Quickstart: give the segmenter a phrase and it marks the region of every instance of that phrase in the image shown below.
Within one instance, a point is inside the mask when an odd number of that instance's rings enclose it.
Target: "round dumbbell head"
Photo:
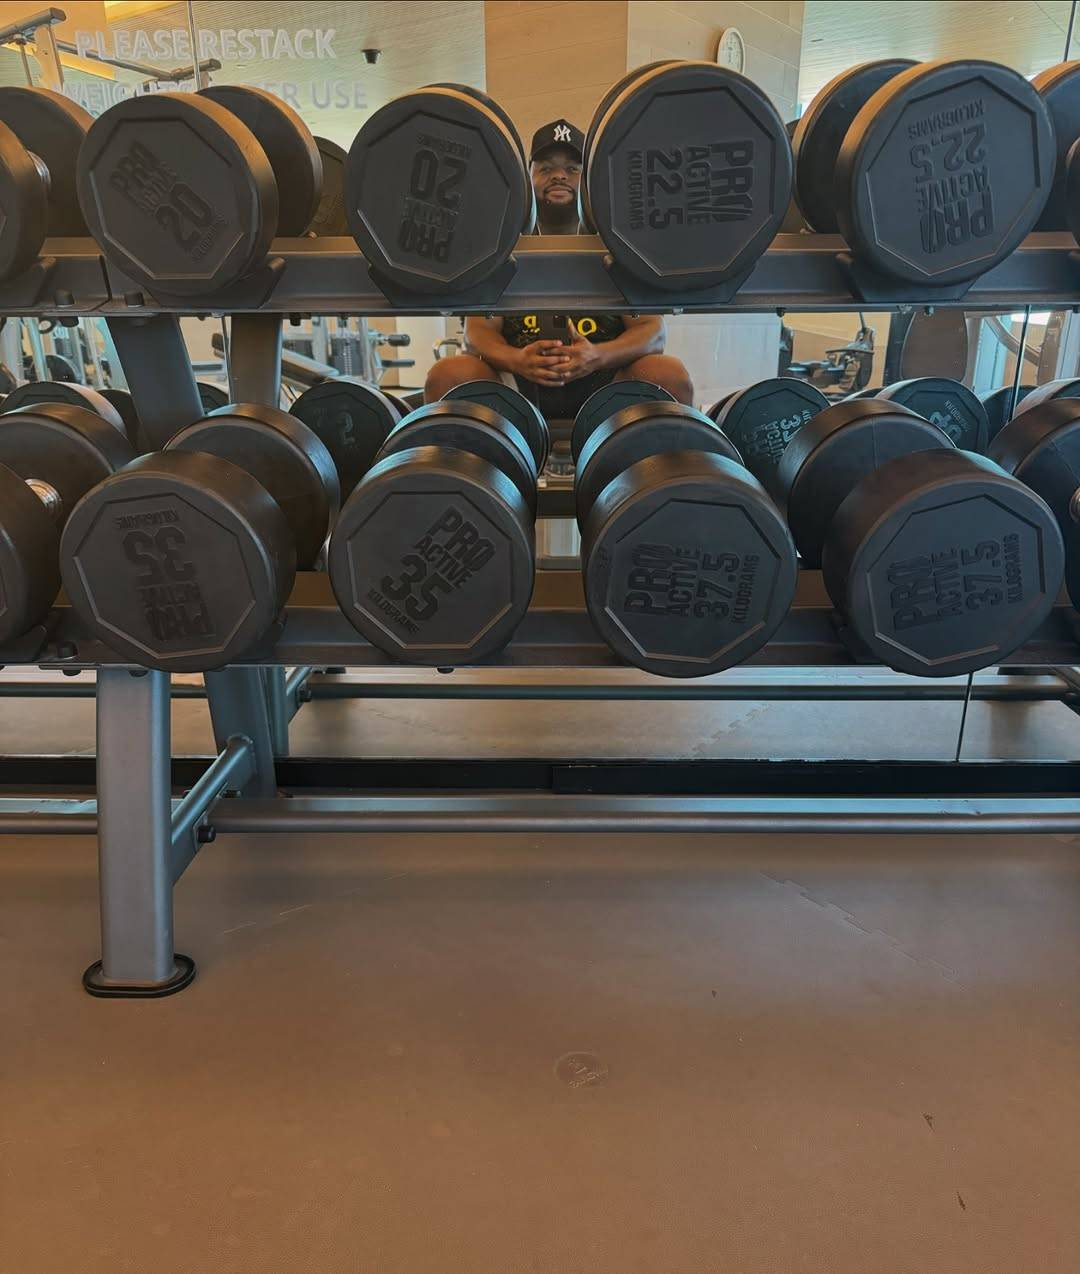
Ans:
[[[805,566],[813,568],[820,566],[822,550],[836,510],[854,487],[886,461],[911,452],[953,447],[951,442],[941,429],[903,407],[873,399],[846,399],[819,412],[790,439],[775,473],[777,496],[786,506],[787,521]]]
[[[323,173],[319,203],[307,231],[317,237],[347,236],[350,230],[345,216],[344,193],[344,178],[347,153],[341,146],[327,139],[315,135],[314,140],[320,155]]]
[[[74,382],[28,382],[15,389],[4,399],[2,412],[21,411],[24,407],[51,402],[60,402],[84,408],[94,412],[124,435],[129,436],[124,419],[119,411],[104,393]]]
[[[577,412],[572,429],[570,442],[572,458],[576,464],[585,443],[595,428],[605,420],[624,408],[640,402],[675,402],[674,397],[665,389],[658,385],[636,380],[613,381],[598,389],[586,399]]]
[[[1056,142],[1053,181],[1048,200],[1034,228],[1039,231],[1064,231],[1070,228],[1067,206],[1067,157],[1072,144],[1080,135],[1080,61],[1066,61],[1049,67],[1032,78],[1032,86],[1042,97],[1052,120]]]
[[[267,634],[284,607],[295,576],[296,560],[292,533],[283,511],[261,483],[244,469],[216,455],[176,451],[144,455],[90,491],[72,512],[61,540],[61,566],[65,592],[84,624],[119,655],[141,665],[171,671],[204,671],[237,661]]]
[[[379,458],[405,450],[423,447],[443,447],[465,451],[477,456],[506,475],[514,484],[534,517],[537,498],[537,473],[532,454],[525,439],[515,425],[495,411],[479,403],[467,402],[448,402],[444,400],[419,407],[403,419],[393,430],[382,446]]]
[[[244,85],[217,85],[198,90],[200,95],[225,107],[251,131],[264,151],[273,171],[278,193],[278,218],[277,233],[282,236],[300,236],[306,231],[319,206],[322,182],[322,160],[313,136],[299,114],[278,97],[261,89]]]
[[[1021,415],[1051,400],[1080,398],[1080,379],[1063,378],[1047,382],[1033,388],[1016,407],[1013,413],[1014,417]]]
[[[444,396],[444,401],[467,401],[487,406],[513,424],[526,439],[535,463],[537,473],[543,472],[550,449],[550,436],[545,418],[538,408],[517,390],[501,381],[473,381],[451,388]]]
[[[528,158],[522,139],[510,115],[496,100],[486,93],[470,85],[450,82],[435,83],[429,87],[451,90],[471,97],[481,103],[499,119],[514,142],[521,160],[521,171],[527,186],[526,194],[527,210],[523,233],[530,233],[535,229],[536,215],[535,192],[530,178]]]
[[[214,383],[198,381],[196,387],[204,411],[209,413],[222,407],[229,405],[229,395],[224,388]]]
[[[633,464],[605,487],[593,504],[582,528],[583,577],[587,607],[594,626],[614,652],[633,665],[664,676],[705,676],[745,661],[769,640],[790,608],[798,573],[794,545],[776,507],[754,477],[726,456],[698,450],[656,454]]]
[[[49,403],[25,407],[21,412],[0,415],[0,613],[0,642],[12,639],[42,621],[60,589],[59,551],[60,528],[83,494],[133,458],[133,450],[117,430],[86,408],[63,404]],[[35,492],[27,482],[38,484]]]
[[[309,569],[314,564],[340,504],[340,487],[333,459],[324,444],[306,425],[288,413],[266,405],[234,404],[215,411],[179,431],[168,442],[165,452],[193,452],[220,458],[246,470],[269,493],[284,514],[294,537],[296,563],[300,569]]]
[[[715,422],[728,402],[738,394],[743,391],[740,389],[733,389],[722,395],[705,413]]]
[[[747,272],[778,232],[790,200],[792,171],[791,150],[784,125],[765,93],[748,79],[712,62],[665,63],[633,79],[612,101],[595,127],[586,176],[591,215],[612,257],[624,270],[653,287],[680,292],[713,287]]]
[[[1031,487],[1048,503],[1063,530],[1080,520],[1080,503],[1075,496],[1080,486],[1080,401],[1067,397],[1047,400],[1013,417],[998,434],[988,449],[988,455],[1005,471]]]
[[[38,256],[48,225],[47,199],[48,183],[32,156],[8,127],[0,121],[0,214],[4,230],[0,238],[0,280],[5,281],[16,277],[27,269]]]
[[[621,77],[605,92],[593,114],[586,130],[582,154],[582,178],[579,184],[579,196],[578,201],[579,219],[583,225],[591,231],[596,230],[588,198],[587,184],[584,178],[588,163],[596,128],[612,103],[627,86],[642,75],[658,67],[666,64],[669,59],[651,62],[634,68]]]
[[[395,659],[434,666],[465,664],[489,656],[507,643],[527,609],[533,589],[534,557],[531,515],[516,485],[500,470],[471,453],[448,447],[418,447],[391,454],[379,459],[347,501],[330,540],[329,567],[331,583],[344,615],[369,641]]]
[[[122,432],[85,407],[55,401],[25,405],[20,411],[0,414],[0,462],[26,480],[32,479],[44,482],[54,489],[60,501],[59,519],[66,517],[85,492],[134,458],[134,451]]]
[[[988,419],[984,406],[972,391],[959,382],[945,377],[921,377],[897,382],[878,390],[875,395],[878,401],[892,402],[905,407],[928,420],[943,430],[957,448],[980,453],[985,452],[988,441]]]
[[[132,395],[129,391],[116,387],[108,387],[100,391],[102,397],[110,404],[120,417],[125,435],[135,448],[140,446],[139,433],[140,426]]]
[[[692,407],[673,402],[644,401],[618,410],[593,430],[583,446],[576,463],[575,498],[579,525],[583,524],[595,500],[608,484],[637,461],[667,452],[698,451],[721,455],[738,464],[743,463],[739,451],[717,426],[706,416]]]
[[[47,173],[47,226],[42,233],[56,237],[85,235],[88,229],[77,197],[75,175],[77,158],[94,119],[89,112],[61,93],[41,88],[3,85],[0,89],[0,118],[28,151],[40,161]]]
[[[423,294],[442,294],[466,289],[486,279],[508,260],[531,210],[517,145],[500,118],[475,97],[454,90],[431,87],[404,95],[376,111],[362,126],[350,149],[345,174],[345,211],[350,230],[375,272],[398,287]]]
[[[820,233],[838,233],[834,180],[837,158],[847,130],[859,111],[874,93],[899,73],[916,64],[909,59],[883,59],[854,66],[838,74],[817,93],[796,125],[792,141],[794,160],[794,197],[801,212],[812,229]]]
[[[400,418],[390,399],[376,388],[356,378],[343,376],[326,380],[309,388],[290,405],[290,413],[310,428],[325,445],[336,465],[343,493],[347,495],[368,470],[383,443]]]
[[[1054,135],[1046,105],[1022,74],[1002,65],[976,59],[924,62],[894,76],[865,102],[847,131],[837,159],[835,197],[838,224],[854,255],[882,274],[913,282],[946,285],[967,282],[1002,262],[1034,226],[1049,190],[1053,171]]]
[[[988,442],[992,442],[1026,397],[1036,388],[1031,385],[1022,385],[1016,388],[1015,397],[1012,384],[998,388],[980,397],[988,418]]]
[[[924,676],[956,676],[997,664],[1023,643],[1048,615],[1060,591],[1065,564],[1062,537],[1050,508],[1034,492],[986,458],[955,450],[921,451],[889,460],[858,484],[837,510],[827,539],[822,574],[829,595],[862,646],[894,670]]]
[[[59,527],[38,496],[18,474],[4,465],[0,465],[0,506],[4,510],[0,520],[0,647],[27,632],[44,618],[54,601],[60,586],[59,563],[60,537]]]
[[[278,191],[270,161],[250,130],[229,109],[198,94],[160,93],[129,97],[113,105],[94,122],[79,153],[77,182],[80,204],[91,232],[108,258],[148,291],[183,296],[214,296],[252,271],[265,257],[278,226]]]
[[[774,488],[776,468],[788,442],[798,429],[829,404],[825,396],[808,382],[791,377],[774,377],[730,395],[713,418],[738,449],[747,468],[769,489]]]

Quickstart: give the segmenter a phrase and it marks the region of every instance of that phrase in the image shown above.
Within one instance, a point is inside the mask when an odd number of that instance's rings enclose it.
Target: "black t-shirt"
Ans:
[[[604,343],[615,339],[625,331],[625,322],[620,314],[600,314],[595,316],[575,317],[574,321],[578,331],[592,343]],[[519,349],[545,337],[537,315],[507,316],[503,318],[502,334],[508,343]],[[561,330],[565,324],[556,315],[556,330]],[[551,331],[551,325],[545,324],[546,330]]]

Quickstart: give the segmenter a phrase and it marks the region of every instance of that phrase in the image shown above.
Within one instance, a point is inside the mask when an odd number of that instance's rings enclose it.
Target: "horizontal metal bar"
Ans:
[[[1080,272],[1076,264],[1077,243],[1066,233],[1031,234],[1001,265],[981,276],[963,296],[938,297],[930,286],[895,284],[886,296],[856,296],[842,258],[847,246],[838,235],[778,235],[734,297],[724,304],[689,293],[659,293],[653,298],[628,301],[612,281],[606,248],[597,236],[523,236],[514,253],[514,275],[502,296],[464,297],[443,296],[391,301],[372,283],[365,261],[350,238],[282,239],[274,241],[270,255],[282,265],[204,302],[158,302],[112,265],[103,274],[96,245],[88,239],[45,240],[42,259],[51,261],[45,281],[31,271],[0,288],[0,313],[16,315],[107,312],[118,315],[263,313],[366,316],[413,314],[569,312],[714,313],[880,309],[928,305],[969,310],[1012,310],[1029,302],[1049,309],[1080,306]]]
[[[771,800],[728,798],[622,798],[551,795],[488,797],[471,801],[463,798],[408,797],[294,798],[287,803],[258,801],[226,802],[214,814],[217,831],[247,834],[280,830],[311,833],[419,832],[641,832],[886,833],[1004,833],[1043,832],[1074,833],[1080,831],[1080,799],[1045,802],[983,799],[961,800],[908,799],[876,802],[836,799]]]
[[[732,798],[624,798],[559,796],[486,797],[481,799],[423,797],[311,798],[224,801],[215,808],[213,824],[217,833],[250,834],[275,832],[333,834],[382,833],[683,833],[970,834],[1075,834],[1080,832],[1080,800],[911,799],[878,801],[830,799],[771,800]],[[93,834],[97,817],[84,811],[85,802],[69,802],[70,812],[10,811],[11,802],[0,802],[0,834]]]
[[[539,570],[531,604],[508,647],[476,667],[613,668],[624,667],[594,629],[585,606],[581,575],[577,571]],[[241,662],[246,665],[395,667],[393,659],[362,639],[338,608],[327,576],[314,571],[299,573],[276,638],[249,652]],[[859,661],[844,641],[818,571],[801,571],[795,601],[772,641],[745,663],[745,667],[876,667]],[[51,629],[42,628],[37,638],[0,652],[0,664],[36,664],[65,669],[125,663],[88,631],[71,609],[63,603],[56,608]],[[1023,646],[1010,654],[1008,664],[1038,669],[1080,664],[1074,610],[1063,600]]]
[[[233,735],[223,749],[174,809],[172,816],[172,847],[171,864],[173,883],[177,881],[198,852],[199,846],[196,827],[223,791],[241,791],[253,776],[255,764],[253,746],[249,739]]]

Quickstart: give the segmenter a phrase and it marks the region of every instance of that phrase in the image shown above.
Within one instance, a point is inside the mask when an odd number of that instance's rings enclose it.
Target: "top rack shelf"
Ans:
[[[778,235],[733,299],[723,303],[691,294],[629,303],[611,277],[605,248],[597,236],[522,237],[514,255],[514,274],[501,295],[479,298],[387,298],[371,279],[363,255],[349,238],[276,239],[268,264],[250,280],[212,299],[168,301],[151,296],[103,259],[89,239],[48,239],[37,262],[20,277],[0,288],[0,316],[133,318],[158,314],[230,314],[256,311],[289,315],[359,316],[557,312],[710,313],[764,313],[780,311],[886,310],[931,306],[977,311],[1014,310],[1030,303],[1043,308],[1080,308],[1080,253],[1072,236],[1064,233],[1031,234],[1002,264],[977,279],[966,293],[945,299],[914,287],[903,294],[858,295],[845,262],[845,244],[838,236],[810,234]]]

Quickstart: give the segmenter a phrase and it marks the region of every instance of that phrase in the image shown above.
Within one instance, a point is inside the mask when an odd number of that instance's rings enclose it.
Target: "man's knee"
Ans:
[[[688,371],[684,364],[676,357],[667,355],[647,355],[634,361],[619,372],[617,379],[635,379],[659,385],[673,395],[676,400],[689,405],[693,405],[693,385]]]
[[[438,401],[451,389],[458,385],[477,380],[500,380],[499,375],[483,360],[471,354],[463,354],[439,359],[433,364],[426,377],[424,389],[424,402]]]

